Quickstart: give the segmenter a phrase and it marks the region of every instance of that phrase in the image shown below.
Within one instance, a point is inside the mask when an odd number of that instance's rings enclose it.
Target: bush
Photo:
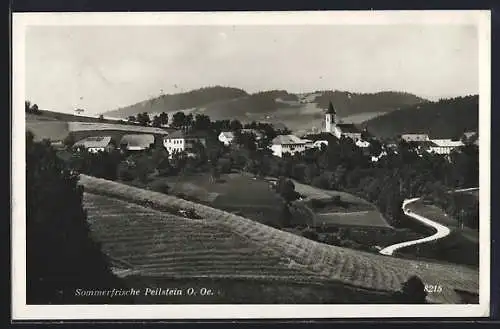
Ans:
[[[123,181],[131,181],[135,179],[136,177],[134,169],[128,164],[124,161],[118,166],[118,178]]]
[[[313,229],[311,228],[306,228],[302,230],[301,235],[306,238],[314,241],[318,241],[319,239],[318,233]]]
[[[91,238],[85,211],[82,206],[83,188],[77,185],[78,178],[56,155],[55,151],[48,144],[33,142],[33,135],[28,133],[26,149],[26,228],[27,304],[50,304],[115,303],[132,302],[129,298],[115,298],[92,296],[84,297],[75,295],[75,289],[101,289],[124,288],[124,283],[112,274],[106,256],[100,251],[100,245]]]
[[[394,294],[398,302],[406,304],[426,304],[426,298],[427,294],[425,290],[425,286],[421,279],[417,276],[412,276],[405,282],[403,284],[400,291]]]

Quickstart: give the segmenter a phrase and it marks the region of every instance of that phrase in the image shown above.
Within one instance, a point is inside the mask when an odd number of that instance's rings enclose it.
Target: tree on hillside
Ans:
[[[167,113],[163,112],[161,114],[160,112],[159,118],[161,125],[167,125],[169,121],[169,118]]]
[[[188,113],[190,114],[186,115],[185,120],[185,125],[187,129],[191,129],[193,127],[194,123],[194,118],[192,113]]]
[[[235,144],[239,145],[244,148],[250,151],[255,151],[257,147],[256,142],[256,138],[254,134],[253,133],[249,133],[243,132],[238,131],[235,136]]]
[[[287,203],[290,203],[298,199],[298,195],[296,191],[295,192],[295,187],[294,183],[290,180],[282,177],[278,180],[277,187],[277,191],[283,198]]]
[[[199,130],[207,130],[211,128],[211,121],[209,116],[202,114],[196,114],[194,124],[194,129]]]
[[[133,115],[130,116],[126,119],[131,122],[137,122],[137,118]]]
[[[91,238],[85,211],[82,206],[83,188],[77,185],[78,179],[56,155],[48,143],[35,143],[32,134],[28,133],[26,137],[26,262],[27,269],[26,296],[28,304],[49,304],[128,303],[132,302],[130,298],[98,296],[78,296],[75,289],[90,290],[106,290],[114,288],[125,288],[124,283],[111,272],[108,260],[100,249],[100,245]]]
[[[37,114],[41,114],[41,111],[39,109],[37,104],[31,104],[31,102],[29,101],[25,101],[25,111],[26,113]]]
[[[100,114],[98,118],[99,121],[102,122],[104,121],[104,117],[103,114]]]
[[[171,125],[176,128],[181,128],[185,126],[186,124],[186,116],[184,113],[184,112],[179,111],[174,114],[172,118],[172,122]]]
[[[162,124],[161,121],[160,117],[157,115],[156,114],[153,118],[152,123],[153,127],[161,127]]]
[[[231,131],[238,131],[238,130],[242,129],[243,126],[242,125],[240,121],[235,119],[230,122],[230,127]]]
[[[137,114],[137,121],[140,125],[144,126],[148,126],[150,122],[151,121],[148,113],[146,112],[141,113]]]

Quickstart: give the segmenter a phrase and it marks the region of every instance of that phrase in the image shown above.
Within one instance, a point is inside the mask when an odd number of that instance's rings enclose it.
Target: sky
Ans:
[[[256,25],[234,26],[171,26],[40,26],[27,28],[25,66],[26,98],[41,108],[62,112],[73,112],[75,108],[84,108],[88,114],[96,114],[133,104],[157,96],[217,85],[241,88],[249,92],[277,89],[298,93],[320,90],[341,90],[355,92],[375,92],[384,90],[405,91],[430,99],[477,94],[479,77],[477,27],[470,25],[322,25],[266,26]]]

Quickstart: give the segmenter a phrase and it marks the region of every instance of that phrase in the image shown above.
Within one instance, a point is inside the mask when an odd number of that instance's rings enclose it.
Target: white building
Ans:
[[[304,152],[308,148],[309,148],[313,145],[312,141],[300,139],[299,137],[292,135],[280,135],[272,140],[271,150],[272,150],[274,156],[282,157],[284,154],[288,154],[293,155],[297,153]]]
[[[229,131],[225,131],[227,132],[221,132],[218,137],[218,140],[227,146],[231,144],[233,141],[235,137],[233,132]]]
[[[131,151],[144,151],[148,149],[155,144],[155,139],[154,135],[150,134],[127,134],[122,137],[120,144],[120,148],[124,150]]]
[[[328,146],[328,141],[326,140],[318,140],[313,143],[313,147],[320,149],[324,144],[327,148]]]
[[[430,140],[428,135],[426,134],[402,134],[401,137],[401,139],[407,142],[419,142],[428,141]]]
[[[362,140],[363,139],[357,139],[355,143],[357,147],[364,148],[368,148],[370,146],[370,142]]]
[[[459,147],[464,146],[464,143],[461,141],[454,141],[450,139],[433,139],[431,140],[432,144],[429,148],[429,152],[439,154],[443,154],[447,155],[449,154],[455,149]]]
[[[325,115],[323,131],[324,132],[333,134],[336,138],[340,139],[341,137],[345,137],[350,138],[355,141],[360,140],[362,133],[359,128],[355,125],[351,123],[338,123],[337,118],[336,111],[330,103],[329,107]]]
[[[184,152],[191,153],[193,150],[195,144],[199,142],[205,147],[206,145],[206,140],[204,137],[198,136],[184,132],[179,130],[174,132],[163,138],[163,144],[169,153],[170,157],[176,153]]]

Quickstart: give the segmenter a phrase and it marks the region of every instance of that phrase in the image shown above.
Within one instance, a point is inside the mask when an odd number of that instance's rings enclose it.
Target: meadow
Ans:
[[[294,181],[296,191],[305,196],[306,205],[315,212],[314,226],[318,227],[325,226],[340,226],[338,227],[348,226],[374,228],[393,229],[383,217],[375,206],[363,199],[346,192],[328,190],[324,190],[313,186],[307,185]]]
[[[282,216],[283,205],[283,201],[276,192],[272,190],[267,182],[260,180],[255,180],[248,176],[237,173],[224,174],[215,182],[211,182],[209,174],[204,173],[184,176],[167,177],[162,180],[169,185],[169,194],[177,195],[198,202],[209,205],[213,207],[240,215],[268,225],[274,225],[278,219]]]
[[[462,266],[393,258],[319,243],[279,230],[233,214],[171,196],[82,175],[80,182],[87,190],[96,193],[104,192],[117,198],[132,200],[124,203],[108,197],[85,197],[85,204],[93,229],[103,242],[103,248],[122,260],[135,266],[143,276],[183,277],[225,278],[279,280],[298,282],[313,282],[326,281],[354,287],[382,292],[393,292],[399,290],[402,283],[412,275],[417,275],[427,284],[440,284],[443,288],[443,293],[429,295],[430,302],[449,303],[459,303],[463,301],[457,290],[470,291],[473,295],[478,293],[478,271]],[[152,203],[181,208],[194,208],[201,216],[201,220],[182,219],[131,204],[145,199]]]

